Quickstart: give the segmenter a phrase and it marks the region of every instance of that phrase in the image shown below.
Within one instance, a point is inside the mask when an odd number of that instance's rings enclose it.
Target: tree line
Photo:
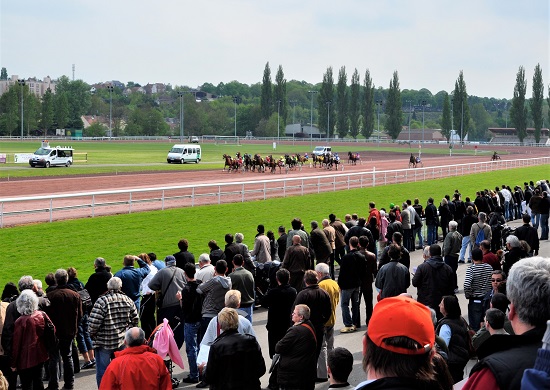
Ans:
[[[18,136],[21,124],[21,104],[23,100],[23,119],[25,135],[40,135],[55,134],[55,129],[83,129],[82,115],[104,118],[103,123],[98,122],[84,130],[84,136],[107,136],[110,122],[113,136],[179,136],[180,107],[183,102],[185,135],[233,135],[236,121],[237,135],[244,136],[250,131],[257,137],[283,136],[286,124],[314,125],[324,136],[335,137],[369,138],[378,129],[392,139],[397,139],[404,126],[441,129],[443,135],[449,140],[452,128],[463,138],[474,140],[485,140],[489,137],[487,127],[516,127],[521,143],[526,136],[526,127],[535,127],[535,140],[540,141],[540,132],[547,114],[550,122],[550,92],[545,100],[541,66],[537,64],[533,78],[531,98],[527,98],[527,84],[524,67],[519,67],[512,100],[468,95],[464,75],[460,70],[452,92],[440,91],[434,94],[427,89],[413,90],[401,89],[398,71],[394,72],[387,88],[375,85],[368,68],[362,76],[355,68],[349,82],[346,67],[341,67],[335,76],[332,67],[327,68],[321,83],[311,84],[304,81],[286,80],[282,66],[278,66],[273,82],[269,62],[264,69],[262,81],[251,85],[233,81],[216,85],[205,83],[196,90],[185,86],[166,86],[165,92],[156,94],[126,93],[120,88],[97,88],[93,94],[90,85],[81,80],[71,80],[65,75],[58,79],[55,94],[48,90],[41,100],[29,91],[28,86],[15,85],[0,97],[0,136]],[[210,101],[198,100],[193,92],[200,91],[218,96]],[[2,67],[1,78],[7,79],[7,71]],[[140,86],[131,81],[125,87]]]

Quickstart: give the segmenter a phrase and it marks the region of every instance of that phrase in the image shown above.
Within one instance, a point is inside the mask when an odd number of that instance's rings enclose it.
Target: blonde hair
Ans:
[[[234,308],[227,308],[222,309],[218,315],[217,320],[218,318],[218,323],[222,331],[234,330],[238,329],[239,320],[237,311]]]

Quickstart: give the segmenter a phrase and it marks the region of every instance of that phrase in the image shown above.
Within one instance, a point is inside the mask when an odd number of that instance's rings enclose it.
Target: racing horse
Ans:
[[[338,166],[340,163],[340,158],[338,154],[330,155],[332,154],[326,153],[324,161],[326,165],[326,169],[330,170],[334,167],[336,171],[338,170]]]
[[[496,161],[501,159],[500,155],[497,155],[499,154],[495,151],[491,157],[491,161]]]
[[[286,167],[287,171],[290,170],[295,169],[297,165],[298,161],[296,158],[296,156],[291,156],[287,154],[285,154],[284,157],[284,163]]]
[[[258,172],[265,172],[265,162],[263,158],[262,158],[260,154],[256,154],[254,155],[253,164],[253,171],[257,166]]]
[[[303,164],[308,162],[309,158],[308,154],[307,153],[303,156],[299,155],[301,154],[296,154],[296,157],[297,163],[300,167],[300,171],[302,169],[303,165]]]
[[[243,156],[243,160],[244,170],[246,171],[253,170],[253,162],[252,157],[250,154],[246,153]]]
[[[361,159],[359,153],[352,153],[350,150],[348,153],[348,164],[356,165],[358,160],[361,164]]]
[[[417,165],[416,159],[412,153],[411,154],[409,160],[408,168],[416,168],[416,163]]]
[[[265,162],[265,166],[269,168],[271,173],[276,173],[276,168],[278,167],[280,171],[281,174],[282,172],[282,168],[284,165],[284,160],[282,159],[277,160],[271,155],[270,155],[266,158]]]
[[[228,172],[234,171],[238,171],[239,169],[242,165],[242,159],[236,159],[238,158],[233,159],[230,155],[224,154],[223,157],[225,160],[223,171],[225,171],[225,168],[228,167]]]
[[[321,168],[323,165],[325,156],[323,155],[319,155],[313,154],[313,166],[316,167],[318,162]]]

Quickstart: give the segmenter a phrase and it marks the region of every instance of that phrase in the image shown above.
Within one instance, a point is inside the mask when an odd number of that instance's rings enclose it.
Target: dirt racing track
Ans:
[[[414,181],[467,174],[463,171],[462,164],[473,163],[484,163],[475,168],[482,172],[494,169],[506,169],[513,160],[537,157],[548,157],[547,148],[529,149],[517,147],[507,149],[508,154],[496,163],[489,163],[490,156],[449,156],[422,154],[424,168],[408,169],[408,154],[392,152],[375,152],[361,153],[362,164],[349,165],[345,159],[338,172],[319,168],[314,168],[307,164],[300,168],[281,173],[235,172],[207,169],[198,171],[166,172],[123,174],[108,176],[72,176],[53,178],[36,178],[0,182],[0,202],[5,198],[25,198],[40,195],[55,196],[51,199],[0,203],[1,223],[3,227],[44,222],[55,220],[84,218],[116,214],[221,203],[228,203],[277,197],[296,196],[330,190],[355,188]],[[92,193],[96,194],[69,198],[57,196]],[[173,188],[183,186],[187,188]]]

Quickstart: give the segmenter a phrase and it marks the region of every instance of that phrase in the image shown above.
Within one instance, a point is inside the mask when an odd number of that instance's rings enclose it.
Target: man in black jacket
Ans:
[[[181,239],[178,243],[179,252],[173,254],[176,260],[176,267],[183,269],[185,263],[190,263],[195,264],[195,260],[194,256],[190,251],[189,253],[188,248],[189,244],[187,239]]]
[[[105,259],[101,257],[97,257],[94,262],[95,271],[89,278],[85,286],[85,288],[88,292],[92,301],[94,305],[99,296],[107,292],[107,283],[112,276],[111,272],[106,269]]]
[[[538,256],[538,253],[540,244],[537,229],[536,229],[530,225],[531,217],[525,213],[522,218],[524,224],[515,230],[514,234],[519,240],[523,240],[527,242],[531,249],[530,255]]]
[[[366,267],[361,267],[365,262],[364,255],[358,250],[359,240],[356,236],[352,236],[349,240],[350,251],[341,259],[340,266],[340,270],[338,282],[341,292],[341,307],[344,326],[340,333],[348,333],[356,331],[357,328],[360,328],[360,312],[359,308],[361,279],[366,272]],[[349,305],[350,299],[352,308],[350,316]]]

